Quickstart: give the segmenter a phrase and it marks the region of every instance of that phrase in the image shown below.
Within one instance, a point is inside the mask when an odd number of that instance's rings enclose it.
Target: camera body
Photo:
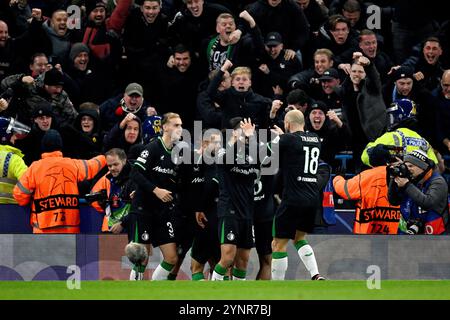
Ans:
[[[388,166],[388,172],[390,176],[395,177],[410,178],[411,176],[410,172],[409,172],[408,168],[405,163],[400,163],[399,165],[393,166]]]
[[[108,205],[109,205],[113,208],[118,208],[120,207],[122,202],[130,203],[132,199],[123,199],[121,195],[114,194],[109,197],[108,196],[107,191],[106,189],[102,189],[99,191],[88,194],[85,194],[84,198],[88,203],[97,202],[104,208]]]
[[[99,202],[105,202],[108,200],[107,191],[106,189],[101,189],[100,191],[88,194],[85,195],[85,200],[90,203],[98,201]]]
[[[423,225],[422,221],[419,219],[411,219],[407,221],[407,229],[406,233],[408,234],[415,235],[421,232]]]

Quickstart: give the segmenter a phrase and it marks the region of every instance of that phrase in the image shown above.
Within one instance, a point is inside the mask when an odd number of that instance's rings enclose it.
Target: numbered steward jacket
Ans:
[[[388,198],[388,189],[386,179],[386,166],[379,166],[362,172],[347,181],[341,176],[336,176],[333,180],[333,187],[338,195],[347,200],[358,200],[356,207],[356,213],[353,231],[356,234],[396,234],[400,217],[400,208],[389,203]]]
[[[42,154],[42,159],[34,162],[30,166],[20,179],[14,188],[13,193],[15,198],[19,205],[23,206],[28,205],[31,201],[31,213],[30,222],[33,228],[33,233],[79,233],[79,195],[77,183],[84,180],[93,178],[106,164],[106,158],[102,155],[98,156],[89,160],[82,160],[67,158],[63,157],[62,152],[57,151]]]

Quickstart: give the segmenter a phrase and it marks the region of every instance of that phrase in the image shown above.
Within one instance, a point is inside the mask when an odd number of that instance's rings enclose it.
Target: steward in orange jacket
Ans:
[[[79,195],[77,183],[84,180],[93,178],[106,164],[105,156],[101,155],[89,160],[81,160],[62,157],[62,140],[60,135],[56,130],[50,129],[45,134],[41,142],[42,159],[33,162],[14,187],[13,194],[19,205],[24,206],[31,202],[31,213],[30,222],[33,228],[33,233],[79,233]]]
[[[345,200],[358,200],[356,207],[356,213],[353,231],[356,234],[397,234],[398,225],[400,217],[400,211],[399,206],[395,206],[389,203],[388,198],[387,175],[386,166],[381,166],[366,170],[348,180],[341,176],[336,176],[333,180],[333,186],[336,193]]]

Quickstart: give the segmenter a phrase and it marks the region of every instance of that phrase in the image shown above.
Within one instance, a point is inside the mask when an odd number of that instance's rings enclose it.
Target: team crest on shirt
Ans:
[[[145,151],[142,151],[140,156],[143,158],[147,158],[149,154],[149,151],[147,150],[143,150]]]
[[[227,234],[227,238],[229,241],[233,241],[235,238],[235,236],[233,232],[231,231]]]
[[[148,235],[147,231],[143,231],[145,232],[141,235],[141,239],[144,241],[148,241],[149,239],[149,233]]]

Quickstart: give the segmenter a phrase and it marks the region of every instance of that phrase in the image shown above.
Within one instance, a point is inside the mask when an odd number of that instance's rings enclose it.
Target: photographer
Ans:
[[[131,200],[134,194],[135,185],[130,178],[131,166],[127,159],[125,151],[119,148],[112,148],[105,153],[107,165],[109,172],[100,179],[93,187],[90,194],[85,196],[87,201],[100,213],[105,213],[105,215],[102,227],[102,232],[110,232],[114,234],[120,234],[125,228],[128,232],[128,239],[129,243],[125,249],[126,254],[133,266],[130,275],[130,280],[143,280],[145,270],[148,260],[148,256],[152,252],[149,244],[139,244],[134,235],[134,231],[135,217],[130,216]]]
[[[438,172],[433,161],[429,159],[425,152],[418,149],[406,154],[402,162],[398,162],[389,167],[389,185],[388,198],[390,203],[394,205],[400,204],[400,209],[401,213],[398,234],[441,234],[445,232],[446,227],[448,220],[448,186],[445,180]]]
[[[131,167],[127,161],[127,157],[123,149],[113,148],[105,153],[106,158],[106,162],[109,172],[101,178],[93,187],[90,194],[86,196],[87,201],[100,213],[105,213],[102,229],[103,232],[111,232],[116,234],[121,232],[125,228],[128,221],[128,215],[131,204],[131,195],[134,190],[134,185],[129,178]],[[133,239],[129,239],[131,242]]]

